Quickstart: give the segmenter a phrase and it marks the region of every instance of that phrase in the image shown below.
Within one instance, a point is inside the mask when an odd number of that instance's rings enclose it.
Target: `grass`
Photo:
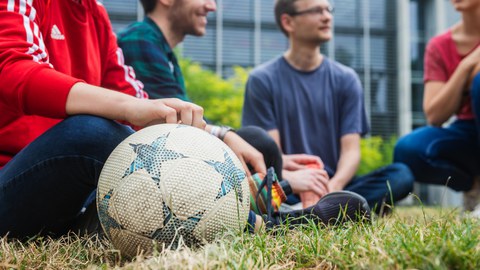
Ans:
[[[78,237],[73,235],[59,239],[37,238],[24,242],[12,240],[0,239],[0,269],[109,269],[113,268],[132,269],[297,269],[459,269],[480,269],[480,220],[462,216],[458,210],[450,209],[411,207],[397,207],[391,216],[374,220],[373,224],[349,224],[343,227],[325,227],[312,224],[289,232],[281,228],[275,233],[265,233],[254,235],[227,235],[215,242],[196,250],[185,248],[158,252],[150,256],[138,256],[131,260],[123,258],[107,241],[94,238]]]

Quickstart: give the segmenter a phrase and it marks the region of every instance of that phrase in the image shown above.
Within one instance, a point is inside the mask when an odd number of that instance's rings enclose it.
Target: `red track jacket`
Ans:
[[[84,81],[90,84],[120,91],[141,98],[146,97],[141,83],[135,79],[135,75],[131,67],[124,66],[123,55],[116,42],[107,13],[103,6],[94,0],[0,0],[0,168],[29,143],[66,116],[65,107],[67,97],[71,88],[75,83]]]

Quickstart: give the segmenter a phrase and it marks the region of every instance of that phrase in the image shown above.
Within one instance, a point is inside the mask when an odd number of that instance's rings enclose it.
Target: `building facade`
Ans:
[[[364,88],[367,113],[372,127],[370,135],[380,135],[386,137],[403,135],[418,127],[426,124],[422,109],[423,95],[423,57],[426,44],[432,36],[443,31],[460,18],[447,0],[330,0],[335,8],[334,19],[334,38],[320,48],[327,56],[355,69],[359,75]],[[181,46],[183,55],[201,63],[205,67],[215,71],[220,75],[226,77],[231,74],[233,66],[252,67],[269,60],[281,54],[288,46],[287,40],[276,26],[273,11],[274,0],[217,0],[217,12],[209,14],[208,20],[207,33],[204,37],[187,37]],[[103,0],[111,18],[115,30],[119,30],[135,20],[143,19],[143,10],[138,0]],[[432,192],[436,187],[420,188],[421,198],[433,203],[459,204],[459,195],[448,191],[441,200],[436,194],[444,194],[443,190],[439,192]]]

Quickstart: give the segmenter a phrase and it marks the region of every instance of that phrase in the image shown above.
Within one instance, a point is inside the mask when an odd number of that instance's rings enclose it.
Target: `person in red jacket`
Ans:
[[[0,32],[0,236],[24,237],[35,235],[42,232],[60,235],[83,223],[87,217],[82,210],[91,203],[99,175],[105,161],[113,149],[125,138],[134,132],[132,128],[121,123],[126,122],[138,128],[158,123],[181,123],[204,129],[203,109],[197,105],[176,99],[149,100],[143,90],[142,84],[136,79],[132,68],[124,65],[122,52],[118,47],[105,8],[94,0],[0,0],[0,16],[2,23]],[[262,155],[234,133],[228,136],[230,144],[235,145],[236,153],[242,161],[250,164],[257,172],[266,173]]]

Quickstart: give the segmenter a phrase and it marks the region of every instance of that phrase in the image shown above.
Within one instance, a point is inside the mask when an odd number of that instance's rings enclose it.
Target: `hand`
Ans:
[[[125,120],[134,125],[143,127],[163,123],[180,123],[193,126],[198,128],[205,129],[206,123],[203,119],[203,108],[195,104],[174,98],[167,99],[159,99],[155,100],[139,99],[130,100],[125,106]]]
[[[294,171],[283,170],[283,174],[284,178],[288,181],[292,189],[293,193],[298,194],[307,191],[311,191],[321,197],[328,193],[329,191],[328,187],[329,177],[326,171],[322,169],[302,169]]]
[[[307,164],[318,164],[318,165],[322,170],[324,167],[324,165],[320,158],[317,156],[305,154],[292,154],[288,155],[283,155],[283,169],[291,171],[297,171],[295,170],[305,169]]]
[[[240,160],[248,176],[250,176],[250,172],[248,168],[247,163],[251,165],[256,173],[260,173],[266,176],[266,168],[264,160],[262,153],[261,153],[234,132],[230,131],[225,135],[224,140],[225,144],[227,144],[237,156]]]

